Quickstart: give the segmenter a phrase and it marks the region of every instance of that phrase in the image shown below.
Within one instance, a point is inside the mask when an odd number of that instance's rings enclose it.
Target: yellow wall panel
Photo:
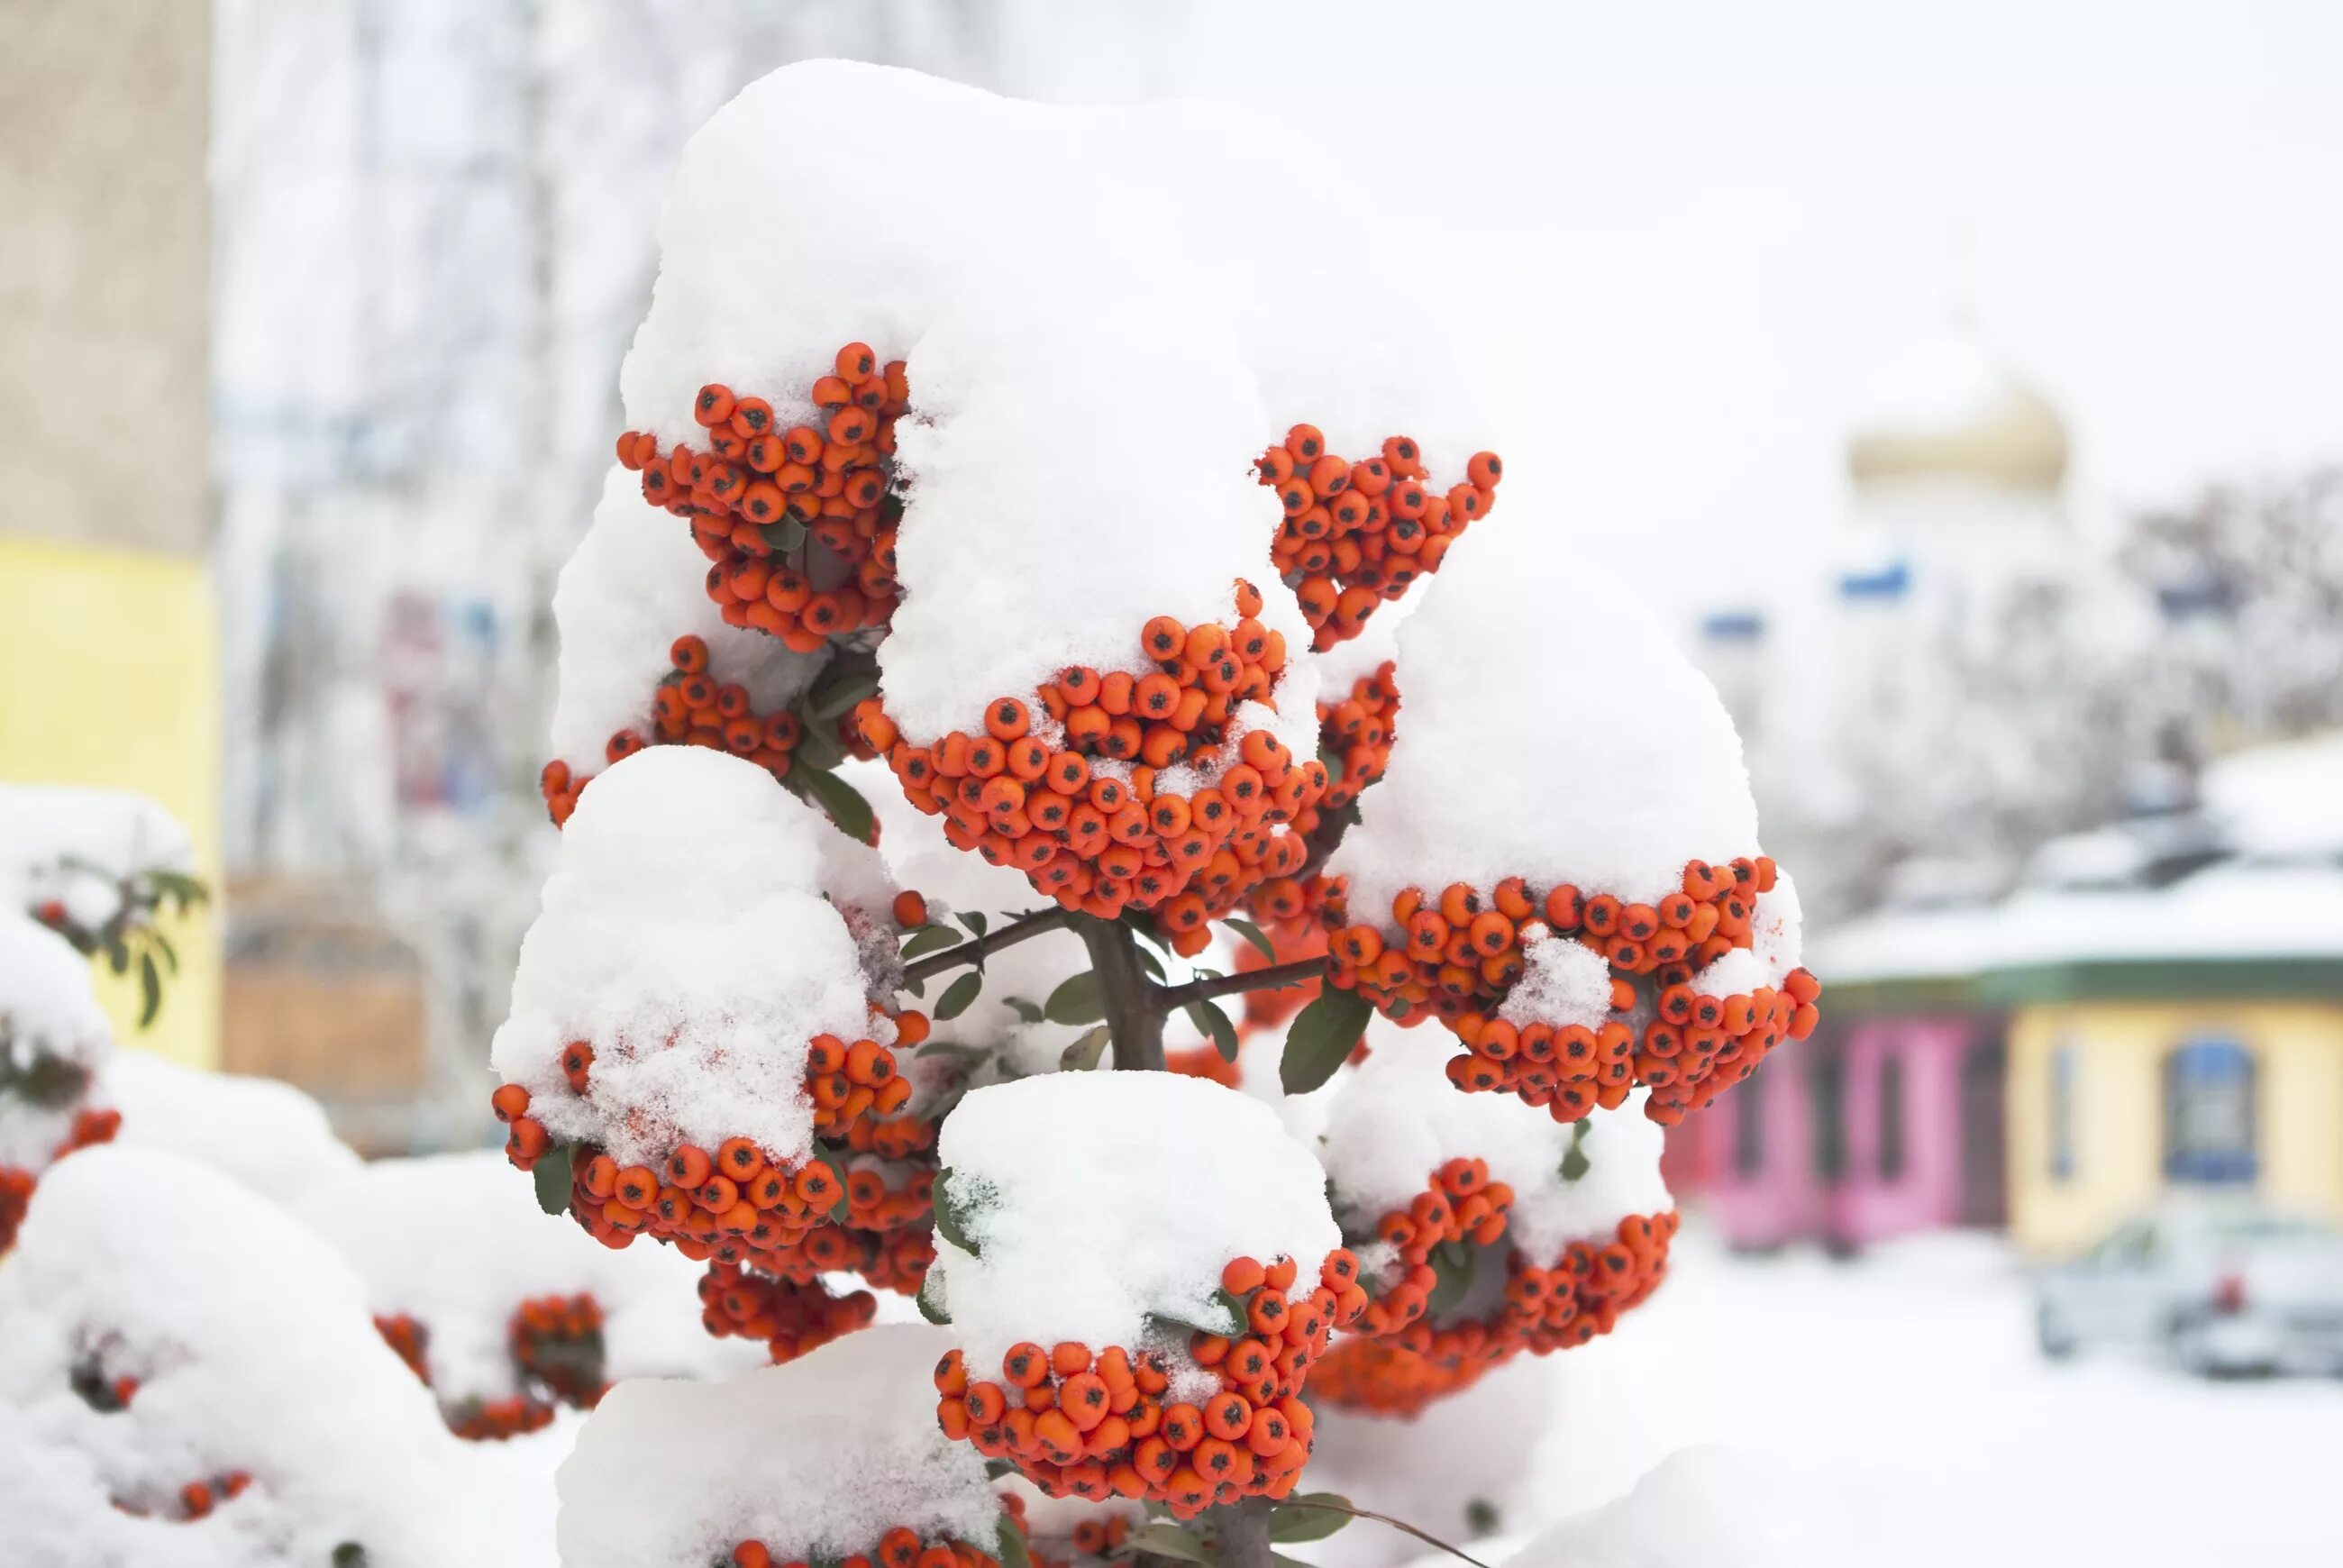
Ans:
[[[0,776],[25,782],[99,786],[139,790],[158,799],[187,828],[195,847],[198,873],[217,891],[221,716],[216,617],[210,583],[201,564],[184,559],[0,536]],[[139,1001],[136,976],[115,978],[99,963],[100,991],[121,1037],[195,1066],[216,1066],[219,1055],[221,957],[216,911],[205,911],[167,926],[182,960],[157,1021],[144,1037],[135,1030]]]

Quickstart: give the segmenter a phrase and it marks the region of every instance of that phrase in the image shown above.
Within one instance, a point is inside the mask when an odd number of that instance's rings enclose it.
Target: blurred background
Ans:
[[[655,276],[660,195],[683,141],[739,85],[790,59],[850,55],[1057,102],[1230,99],[1300,125],[1382,178],[1431,306],[1503,411],[1512,526],[1564,528],[1635,576],[1741,722],[1772,852],[1798,873],[1827,1023],[1671,1143],[1674,1185],[1721,1248],[1778,1251],[1783,1280],[1824,1255],[1906,1259],[1879,1321],[1974,1292],[1999,1344],[2064,1356],[2122,1315],[2015,1283],[2014,1261],[2085,1260],[2102,1282],[2186,1252],[2173,1213],[2343,1219],[2343,209],[2330,196],[2343,132],[2343,7],[2260,3],[1473,5],[1056,4],[1022,0],[0,0],[0,776],[144,789],[186,821],[220,899],[181,941],[186,979],[147,1042],[185,1061],[288,1078],[325,1100],[345,1138],[375,1153],[488,1142],[481,1068],[553,839],[535,790],[554,668],[548,599],[619,427],[615,373]],[[2334,1401],[2291,1415],[2343,1438]]]

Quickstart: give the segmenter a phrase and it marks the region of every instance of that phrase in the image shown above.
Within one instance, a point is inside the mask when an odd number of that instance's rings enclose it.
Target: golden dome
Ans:
[[[1858,421],[1848,446],[1849,474],[1858,489],[1874,489],[1916,481],[1963,482],[2027,493],[2054,494],[2061,487],[2069,456],[2067,427],[2046,398],[1997,360],[1972,335],[1961,334],[1923,345],[1899,361],[1875,387],[1867,415]]]

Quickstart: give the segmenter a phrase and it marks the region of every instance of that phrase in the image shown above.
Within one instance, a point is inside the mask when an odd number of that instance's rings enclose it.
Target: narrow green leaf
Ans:
[[[779,554],[793,552],[804,544],[808,532],[805,523],[794,518],[787,518],[764,527],[759,530],[768,547]]]
[[[1560,1173],[1564,1180],[1574,1182],[1583,1178],[1591,1168],[1591,1162],[1582,1148],[1589,1123],[1586,1120],[1582,1120],[1574,1125],[1571,1141],[1561,1164]]]
[[[1044,1005],[1044,1016],[1051,1021],[1067,1025],[1093,1023],[1105,1019],[1105,1005],[1103,989],[1095,972],[1086,970],[1067,980],[1055,988]]]
[[[1434,1254],[1433,1261],[1436,1283],[1427,1296],[1425,1310],[1427,1316],[1447,1311],[1463,1300],[1471,1292],[1476,1271],[1477,1253],[1470,1249],[1453,1250],[1444,1246]]]
[[[1288,1031],[1281,1064],[1281,1083],[1287,1093],[1306,1093],[1323,1085],[1342,1064],[1361,1038],[1373,1011],[1371,1005],[1356,993],[1330,985],[1296,1016]]]
[[[1239,1040],[1233,1024],[1218,1006],[1209,1000],[1202,1000],[1188,1004],[1184,1010],[1188,1017],[1213,1042],[1222,1060],[1232,1063],[1238,1060]]]
[[[813,1154],[830,1171],[839,1187],[839,1195],[830,1213],[830,1218],[836,1222],[844,1223],[850,1216],[850,1207],[846,1192],[847,1173],[841,1161],[829,1151],[817,1146]]]
[[[1005,1513],[1001,1519],[997,1529],[998,1560],[1003,1568],[1033,1568],[1023,1533]]]
[[[1141,965],[1159,982],[1166,980],[1166,973],[1162,963],[1151,948],[1144,944],[1137,944],[1133,950]]]
[[[532,1173],[536,1196],[541,1211],[549,1215],[558,1215],[568,1211],[572,1190],[575,1145],[561,1142],[550,1148],[536,1162]]]
[[[939,1171],[931,1188],[934,1224],[937,1236],[970,1255],[978,1255],[979,1249],[969,1236],[965,1226],[966,1213],[953,1188],[951,1168],[945,1167]]]
[[[983,978],[980,970],[970,970],[958,977],[945,990],[937,1001],[933,1015],[938,1021],[946,1021],[956,1018],[973,1003],[980,990]]]
[[[795,765],[788,779],[793,782],[809,773],[822,773],[837,766],[845,757],[844,746],[836,736],[834,724],[811,719],[802,725],[799,739],[792,753]]]
[[[877,691],[880,684],[876,672],[858,669],[846,672],[827,683],[814,694],[807,711],[813,718],[835,721]]]
[[[1278,956],[1271,940],[1253,921],[1232,916],[1225,919],[1222,923],[1243,939],[1272,964],[1278,962]]]
[[[130,963],[130,953],[119,936],[109,934],[104,940],[106,951],[112,972],[120,975],[126,973]]]
[[[871,807],[856,789],[833,773],[810,769],[793,776],[801,778],[806,788],[842,832],[860,842],[869,841],[874,819]]]
[[[989,924],[988,918],[980,912],[969,912],[957,917],[960,922],[974,936],[980,939],[986,934]]]
[[[1164,1313],[1149,1313],[1151,1318],[1192,1332],[1234,1339],[1243,1335],[1249,1322],[1243,1303],[1224,1289],[1216,1289],[1207,1306],[1186,1317]]]
[[[1131,1533],[1124,1543],[1124,1550],[1173,1558],[1180,1561],[1208,1564],[1212,1560],[1200,1539],[1189,1531],[1173,1524],[1159,1523],[1149,1524]]]
[[[1329,1493],[1292,1497],[1277,1504],[1271,1513],[1268,1528],[1270,1541],[1280,1543],[1296,1543],[1325,1539],[1346,1526],[1353,1518],[1347,1500]],[[1316,1505],[1313,1500],[1322,1498],[1342,1504],[1341,1508]]]
[[[914,931],[901,948],[900,957],[907,962],[930,953],[944,950],[958,945],[961,940],[960,934],[949,926],[941,923],[932,923]]]
[[[151,950],[142,950],[138,960],[141,993],[141,1010],[136,1027],[143,1030],[151,1025],[158,1012],[162,998],[160,976],[155,956]]]
[[[1318,759],[1328,772],[1330,783],[1339,783],[1344,775],[1343,757],[1339,751],[1330,752],[1322,748],[1317,754]]]
[[[1011,996],[1001,999],[1021,1021],[1029,1025],[1044,1021],[1045,1014],[1041,1007],[1023,997]]]
[[[1101,1025],[1091,1029],[1061,1053],[1060,1068],[1069,1070],[1090,1070],[1098,1067],[1111,1040],[1111,1030]]]
[[[947,1312],[930,1298],[930,1287],[940,1277],[931,1270],[914,1296],[915,1304],[923,1318],[931,1324],[949,1325],[950,1320]]]
[[[179,970],[179,963],[175,946],[159,929],[150,929],[146,934],[148,944],[162,956],[166,968],[170,974],[176,976]]]

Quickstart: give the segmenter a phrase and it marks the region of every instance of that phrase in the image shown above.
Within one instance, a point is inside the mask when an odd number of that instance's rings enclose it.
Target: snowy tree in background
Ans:
[[[1660,1282],[1676,1221],[1656,1171],[1658,1127],[1726,1089],[1816,1019],[1792,886],[1764,856],[1732,724],[1649,614],[1528,517],[1488,519],[1504,476],[1470,390],[1363,246],[1330,257],[1312,228],[1263,218],[1260,196],[1303,183],[1326,212],[1382,210],[1285,133],[1222,110],[1051,111],[902,73],[823,63],[776,72],[716,115],[687,147],[662,216],[659,276],[619,383],[628,428],[553,605],[562,636],[553,749],[539,784],[563,839],[493,1050],[508,1153],[545,1203],[614,1249],[652,1240],[702,1265],[703,1325],[783,1364],[719,1383],[622,1386],[601,1402],[562,1479],[565,1562],[967,1567],[1050,1552],[1044,1507],[1083,1506],[1065,1549],[1261,1565],[1363,1511],[1300,1487],[1321,1404],[1414,1411],[1505,1362],[1601,1335]],[[1316,981],[1270,1076],[1220,1000]],[[1215,1048],[1214,1071],[1165,1071],[1172,1021]],[[935,1327],[874,1329],[879,1292],[913,1300]]]

